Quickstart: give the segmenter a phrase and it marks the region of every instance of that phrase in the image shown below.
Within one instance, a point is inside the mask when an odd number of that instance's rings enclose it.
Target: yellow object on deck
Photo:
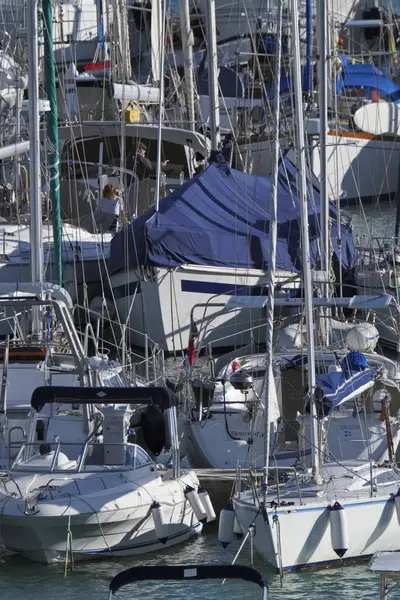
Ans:
[[[139,122],[140,120],[141,114],[141,110],[136,108],[132,109],[127,109],[125,112],[125,121],[128,123],[132,123]]]

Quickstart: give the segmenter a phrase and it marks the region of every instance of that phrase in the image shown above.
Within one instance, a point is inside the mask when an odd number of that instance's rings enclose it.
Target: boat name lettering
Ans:
[[[242,432],[238,431],[230,430],[230,432],[233,436],[238,437],[249,438],[260,437],[264,437],[264,434],[261,432],[253,432],[255,433],[247,432]]]

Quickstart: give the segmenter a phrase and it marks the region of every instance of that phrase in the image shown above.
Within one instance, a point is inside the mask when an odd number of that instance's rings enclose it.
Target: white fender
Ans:
[[[349,548],[349,540],[347,518],[346,512],[344,508],[339,502],[335,502],[334,506],[330,506],[330,521],[331,543],[334,551],[341,559]]]
[[[205,523],[207,520],[207,513],[200,499],[197,491],[192,486],[187,486],[185,491],[185,495],[196,517],[200,523]]]
[[[165,544],[168,538],[168,527],[166,523],[164,515],[160,504],[156,501],[154,501],[151,507],[151,511],[155,527],[156,536],[159,541],[163,544]]]
[[[219,520],[218,539],[224,548],[225,548],[232,542],[234,533],[234,527],[235,515],[233,507],[232,502],[229,502],[221,512]]]
[[[216,520],[216,515],[209,495],[207,491],[203,488],[199,487],[198,490],[198,495],[201,502],[207,515],[207,523]]]

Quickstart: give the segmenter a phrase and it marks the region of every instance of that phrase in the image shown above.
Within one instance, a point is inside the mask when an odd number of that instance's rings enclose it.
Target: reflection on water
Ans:
[[[2,600],[96,600],[107,597],[107,589],[111,577],[120,571],[136,564],[156,564],[230,563],[238,548],[239,542],[232,543],[225,551],[216,539],[216,528],[210,528],[200,538],[190,543],[156,555],[150,555],[140,560],[130,558],[92,561],[77,564],[75,570],[64,579],[64,565],[53,565],[47,566],[33,563],[16,556],[0,556],[0,596]],[[255,566],[268,577],[270,585],[269,599],[279,598],[286,600],[336,600],[340,599],[355,600],[371,600],[379,598],[378,578],[367,571],[367,563],[321,570],[285,574],[283,588],[280,588],[279,577],[265,569],[260,559],[256,558]],[[202,600],[207,596],[208,600],[233,600],[256,599],[261,597],[260,590],[253,584],[237,582],[228,582],[221,588],[221,582],[157,582],[141,583],[121,590],[115,598],[149,600],[181,599]],[[241,556],[239,563],[249,564],[249,547]],[[400,599],[400,589],[398,594],[393,593],[390,597]]]

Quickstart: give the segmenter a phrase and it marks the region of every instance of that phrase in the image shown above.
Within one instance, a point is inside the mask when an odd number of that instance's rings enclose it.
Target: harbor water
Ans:
[[[106,558],[78,563],[64,578],[64,564],[44,565],[34,563],[0,549],[0,600],[99,600],[108,596],[108,585],[111,578],[120,571],[136,564],[195,564],[231,563],[241,543],[236,540],[225,549],[218,543],[216,527],[208,525],[197,540],[161,553],[146,555],[140,561],[136,558],[110,559]],[[267,576],[270,584],[269,599],[300,600],[375,599],[379,597],[379,578],[368,572],[367,562],[319,570],[309,570],[285,574],[281,588],[279,576],[267,569],[260,558],[254,555],[254,566]],[[125,599],[139,598],[143,600],[185,599],[232,600],[255,599],[260,597],[260,590],[248,583],[228,582],[222,586],[220,582],[158,582],[140,583],[122,590],[115,596]],[[352,208],[355,234],[360,234],[369,228],[372,235],[393,236],[395,208],[392,202],[364,206],[362,210]],[[239,564],[251,564],[250,546],[246,545],[238,560]],[[400,589],[391,593],[391,598],[400,598]],[[176,363],[170,362],[169,368],[172,373],[176,368]]]
[[[216,528],[209,526],[199,539],[161,554],[153,554],[140,560],[130,558],[118,559],[103,559],[77,564],[75,569],[64,578],[64,565],[44,565],[33,563],[16,556],[0,556],[0,596],[2,600],[98,600],[107,597],[107,589],[110,579],[120,571],[136,564],[159,564],[228,563],[232,561],[240,543],[236,540],[225,551],[218,542]],[[367,571],[367,563],[313,571],[307,571],[285,574],[282,588],[278,576],[268,571],[257,556],[253,565],[267,576],[270,588],[269,599],[296,600],[371,600],[379,598],[379,579]],[[222,586],[220,582],[162,582],[144,582],[122,589],[115,597],[127,600],[139,599],[144,600],[204,600],[206,596],[210,600],[255,600],[261,597],[260,590],[253,584],[237,582],[228,582]],[[240,564],[250,564],[250,550],[247,546],[239,560]],[[400,598],[400,589],[397,595],[394,591],[390,598]]]

